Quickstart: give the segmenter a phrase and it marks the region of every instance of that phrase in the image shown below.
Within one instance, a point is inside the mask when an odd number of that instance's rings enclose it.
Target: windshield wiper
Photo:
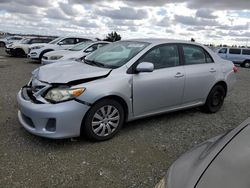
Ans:
[[[109,68],[107,66],[101,63],[97,62],[93,60],[88,60],[84,59],[84,62],[87,64],[96,66],[100,67]]]

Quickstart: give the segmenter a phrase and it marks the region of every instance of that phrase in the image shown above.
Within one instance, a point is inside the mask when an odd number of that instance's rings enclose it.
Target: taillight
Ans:
[[[237,73],[238,71],[238,69],[235,65],[233,68],[234,73]]]

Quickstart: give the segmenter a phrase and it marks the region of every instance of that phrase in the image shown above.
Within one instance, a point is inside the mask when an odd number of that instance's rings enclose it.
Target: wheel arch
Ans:
[[[44,50],[40,53],[39,58],[40,59],[42,59],[42,56],[46,53],[52,51],[54,51],[54,49],[47,49],[45,50]]]
[[[97,103],[102,100],[109,99],[110,99],[114,100],[118,102],[122,105],[124,112],[124,121],[126,122],[128,117],[129,111],[129,107],[125,99],[124,100],[121,96],[115,95],[107,95],[109,96],[104,96],[98,99],[93,103],[90,106],[90,107],[84,116],[82,120],[82,123],[80,129],[80,135],[81,135],[85,134],[83,132],[84,128],[82,127],[84,127],[84,123],[86,119],[86,115],[88,114],[90,109],[91,109],[91,106],[95,105]]]
[[[221,80],[222,81],[219,81],[213,85],[213,86],[210,90],[210,91],[217,85],[221,85],[225,90],[225,98],[227,96],[228,88],[227,83],[225,81]]]

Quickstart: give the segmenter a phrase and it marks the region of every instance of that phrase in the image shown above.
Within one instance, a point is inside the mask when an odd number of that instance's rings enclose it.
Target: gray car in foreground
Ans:
[[[235,74],[237,70],[231,62],[222,59],[209,49],[199,44],[182,41],[161,39],[140,39],[136,40],[119,41],[99,49],[86,57],[83,62],[74,63],[66,62],[44,66],[35,70],[29,83],[21,89],[17,96],[19,108],[18,115],[20,123],[30,132],[37,135],[50,138],[58,138],[77,137],[82,133],[95,140],[105,140],[114,136],[125,122],[157,114],[193,107],[200,107],[207,112],[214,113],[220,109],[227,94],[232,88],[236,80]]]
[[[235,129],[223,135],[211,139],[197,146],[190,151],[180,157],[169,169],[165,178],[163,178],[155,188],[249,188],[250,186],[250,118],[249,118]]]

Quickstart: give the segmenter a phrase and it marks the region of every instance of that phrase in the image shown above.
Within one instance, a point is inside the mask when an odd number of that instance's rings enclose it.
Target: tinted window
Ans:
[[[227,48],[224,48],[220,49],[218,53],[225,54],[227,53]]]
[[[76,41],[76,43],[82,42],[91,41],[90,39],[77,38]]]
[[[231,48],[230,50],[229,48],[229,53],[232,54],[241,54],[241,49],[235,49]]]
[[[250,55],[250,49],[243,49],[242,52],[242,54],[246,55]]]
[[[183,48],[185,64],[187,65],[196,64],[205,64],[206,62],[206,56],[203,49],[199,47],[195,46],[188,45],[184,45]]]
[[[163,45],[165,46],[160,46],[153,49],[147,53],[144,57],[139,60],[139,62],[150,62],[154,64],[154,68],[157,69],[169,67],[179,66],[179,56],[178,49],[176,45]]]

